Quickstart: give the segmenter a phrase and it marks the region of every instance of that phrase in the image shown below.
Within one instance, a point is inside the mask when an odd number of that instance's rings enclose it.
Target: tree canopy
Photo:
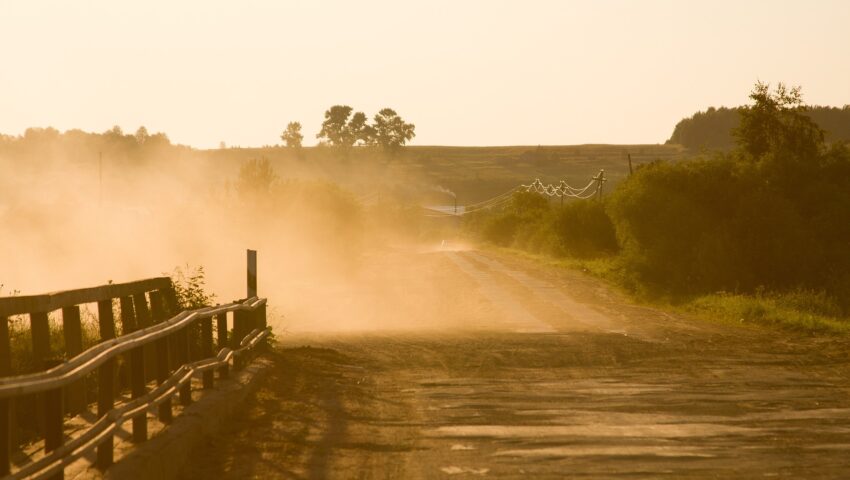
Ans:
[[[343,150],[347,150],[355,145],[377,146],[386,151],[394,151],[403,146],[415,136],[415,126],[411,123],[406,123],[393,109],[385,108],[379,111],[374,117],[372,126],[368,122],[368,117],[362,112],[354,112],[350,106],[342,105],[334,105],[325,112],[325,119],[317,136],[321,143]]]
[[[326,144],[342,150],[346,150],[353,146],[357,140],[357,135],[354,130],[359,126],[357,124],[361,115],[365,117],[362,113],[355,114],[355,118],[350,118],[353,110],[352,107],[345,105],[334,105],[327,110],[324,115],[324,120],[320,131],[316,136],[322,144]]]
[[[374,142],[385,150],[392,151],[398,149],[404,145],[415,136],[415,126],[410,123],[405,123],[401,117],[393,110],[389,108],[384,108],[377,113],[374,118]]]
[[[281,135],[281,139],[285,142],[286,146],[290,148],[301,148],[303,139],[303,135],[301,132],[301,126],[300,122],[289,122],[286,128]]]
[[[803,113],[808,110],[803,101],[800,87],[788,88],[780,82],[772,93],[768,84],[758,81],[750,95],[753,104],[739,110],[741,118],[739,126],[733,131],[741,149],[753,158],[759,158],[770,151],[807,158],[817,154],[824,142],[824,131],[808,116]]]

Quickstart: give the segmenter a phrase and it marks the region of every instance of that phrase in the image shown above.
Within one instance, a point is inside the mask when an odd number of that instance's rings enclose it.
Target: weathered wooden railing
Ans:
[[[113,435],[122,424],[131,419],[133,442],[144,442],[147,438],[147,412],[155,407],[160,421],[168,425],[172,420],[172,396],[178,395],[181,405],[192,403],[191,379],[202,375],[204,389],[213,387],[216,370],[220,378],[227,378],[231,362],[240,369],[246,354],[253,351],[271,333],[266,324],[266,300],[255,296],[228,304],[180,312],[175,290],[169,277],[161,277],[123,284],[115,284],[43,295],[0,298],[0,461],[0,475],[5,479],[41,478],[63,478],[65,466],[96,449],[96,466],[106,468],[113,463]],[[12,452],[18,445],[14,439],[19,419],[13,413],[17,405],[30,405],[35,401],[37,422],[44,439],[44,456],[12,468]],[[18,315],[29,316],[34,372],[21,375],[12,371],[9,318]],[[96,421],[82,433],[68,439],[64,433],[65,417],[87,411],[89,407],[88,390],[84,381],[89,374],[96,375]],[[97,303],[99,339],[97,344],[84,351],[80,304]],[[61,310],[64,351],[51,350],[50,313]],[[126,385],[130,391],[130,399],[116,406],[116,396]],[[119,304],[121,331],[117,336],[114,300]],[[130,368],[118,372],[118,360]],[[228,335],[228,313],[232,314],[231,329]],[[214,320],[217,333],[215,347],[213,340]]]

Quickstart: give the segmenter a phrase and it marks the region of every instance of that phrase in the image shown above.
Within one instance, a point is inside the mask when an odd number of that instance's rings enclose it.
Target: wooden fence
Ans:
[[[3,479],[44,478],[63,479],[65,467],[79,458],[96,450],[96,465],[103,470],[113,463],[113,434],[125,422],[132,421],[132,440],[137,443],[147,440],[147,411],[155,409],[159,420],[165,424],[172,422],[172,397],[177,395],[182,406],[192,403],[192,377],[201,376],[203,388],[213,388],[216,377],[227,378],[231,364],[239,369],[247,356],[271,333],[266,324],[266,300],[255,296],[228,304],[181,312],[173,284],[167,276],[122,284],[114,284],[42,295],[0,298],[0,469]],[[33,367],[27,372],[13,372],[9,321],[12,317],[29,321]],[[44,455],[34,460],[13,463],[13,453],[21,447],[22,425],[27,422],[34,424],[43,440]],[[80,305],[97,304],[97,343],[83,352],[84,336]],[[66,418],[89,411],[93,403],[97,419],[83,432],[70,437],[65,434]],[[34,418],[20,414],[24,409],[35,414]],[[61,342],[57,330],[59,317],[61,321]],[[117,304],[120,313],[117,320],[114,311]],[[51,314],[55,325],[51,336]],[[122,402],[116,402],[122,395],[128,397]],[[54,313],[61,310],[61,318]]]

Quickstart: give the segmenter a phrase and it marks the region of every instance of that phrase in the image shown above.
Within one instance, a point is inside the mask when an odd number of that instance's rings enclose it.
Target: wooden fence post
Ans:
[[[265,303],[258,307],[258,312],[257,323],[256,328],[263,330],[267,328],[267,306]]]
[[[9,398],[0,399],[0,476],[9,475],[11,464],[12,436],[12,431],[13,427],[11,401]],[[5,317],[0,316],[0,376],[7,376],[11,375],[11,360],[9,326],[9,319]]]
[[[169,341],[169,337],[164,337],[156,341],[156,347],[157,361],[156,370],[157,384],[162,385],[169,377],[171,373],[171,367]],[[161,291],[152,291],[150,294],[151,308],[151,315],[154,323],[159,323],[165,320],[166,315],[164,305],[164,299]],[[158,408],[158,416],[160,421],[165,424],[171,423],[173,419],[172,402],[170,397],[161,402]]]
[[[32,345],[34,367],[35,371],[41,371],[45,369],[45,363],[50,357],[50,346],[48,312],[37,312],[30,314]]]
[[[115,386],[114,382],[115,358],[111,358],[98,367],[98,417],[101,418],[109,413],[114,407]],[[114,317],[112,307],[112,299],[98,301],[98,316],[101,342],[115,338]],[[109,467],[113,462],[114,450],[113,435],[109,435],[97,446],[97,466],[102,469]]]
[[[216,320],[217,340],[217,348],[221,349],[229,346],[228,341],[228,331],[227,316],[227,312],[219,314],[215,316]]]
[[[30,320],[31,338],[33,357],[33,371],[41,371],[46,370],[46,363],[50,357],[49,319],[47,312],[35,312],[29,314]],[[45,428],[44,405],[45,395],[35,395],[32,399],[36,408],[35,420],[39,430],[44,433]]]
[[[233,332],[231,342],[232,347],[234,350],[240,348],[242,339],[245,338],[249,312],[243,310],[235,310],[233,313]],[[234,368],[238,370],[242,368],[244,361],[243,355],[234,356]]]
[[[112,300],[110,299],[98,301],[98,318],[99,332],[101,340],[102,341],[108,340],[116,338],[116,333],[114,321],[114,313],[112,307]]]
[[[176,292],[173,286],[172,287],[161,290],[160,291],[162,294],[165,306],[167,310],[167,316],[171,317],[177,315],[180,311],[180,307]]]
[[[133,295],[133,302],[135,307],[136,317],[136,324],[138,329],[146,328],[150,326],[154,323],[149,309],[145,292]],[[156,354],[154,345],[147,345],[143,347],[146,376],[145,381],[153,380],[156,367]]]
[[[186,326],[175,334],[175,338],[177,342],[178,362],[181,365],[185,364],[189,362],[189,336]],[[187,406],[192,403],[191,392],[191,379],[181,387],[179,393],[180,405]]]
[[[222,349],[228,347],[228,336],[227,315],[227,311],[216,315],[217,343],[217,348]],[[229,374],[229,365],[227,362],[219,368],[219,378],[224,379],[228,378]]]
[[[209,358],[213,356],[213,342],[212,317],[201,319],[201,356],[204,358]],[[203,388],[208,389],[214,386],[214,370],[208,370],[203,372]]]
[[[69,359],[74,357],[82,353],[82,333],[80,311],[79,305],[62,308],[63,331],[66,352]],[[79,381],[68,386],[66,390],[66,409],[68,413],[75,415],[84,411],[86,407],[86,393],[84,381]]]

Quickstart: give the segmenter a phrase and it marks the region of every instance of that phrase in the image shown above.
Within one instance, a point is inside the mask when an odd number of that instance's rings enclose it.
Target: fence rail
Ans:
[[[192,378],[202,376],[203,388],[213,388],[217,371],[220,379],[227,377],[232,364],[235,369],[244,365],[246,356],[257,350],[271,333],[266,324],[266,300],[256,297],[216,306],[180,312],[174,287],[168,276],[121,284],[114,284],[42,295],[0,298],[0,462],[0,475],[5,479],[45,478],[62,479],[66,466],[87,453],[97,450],[97,467],[106,468],[113,463],[113,438],[115,431],[125,422],[132,421],[133,442],[139,443],[147,440],[147,413],[154,408],[161,423],[168,424],[173,420],[172,397],[178,396],[181,405],[192,403]],[[12,453],[18,446],[16,434],[22,420],[15,409],[33,406],[44,445],[44,457],[12,468]],[[29,315],[32,350],[37,371],[12,376],[8,316]],[[66,439],[64,425],[66,417],[88,410],[90,405],[86,382],[94,375],[96,382],[96,422],[72,439]],[[97,302],[99,343],[82,352],[80,305]],[[49,313],[61,310],[64,348],[58,351],[51,347]],[[118,299],[122,332],[117,336],[113,299]],[[116,406],[116,395],[128,389],[131,399]],[[217,342],[213,341],[213,330],[217,332]],[[70,358],[61,363],[56,357]]]

